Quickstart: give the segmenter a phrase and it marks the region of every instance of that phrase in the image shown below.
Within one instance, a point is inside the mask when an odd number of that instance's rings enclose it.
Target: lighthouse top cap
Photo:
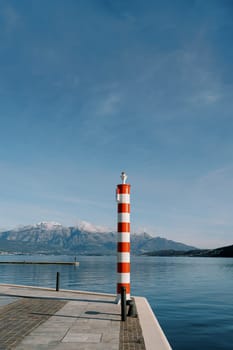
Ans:
[[[127,179],[127,176],[125,172],[122,172],[121,175],[122,184],[125,184]]]

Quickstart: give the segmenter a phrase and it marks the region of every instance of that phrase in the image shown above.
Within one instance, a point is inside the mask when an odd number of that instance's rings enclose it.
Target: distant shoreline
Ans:
[[[202,249],[204,250],[198,249],[186,251],[168,250],[153,251],[142,254],[145,256],[162,256],[166,257],[170,256],[179,257],[179,256],[186,257],[212,257],[221,258],[219,257],[226,258],[233,258],[233,245],[229,246],[215,249]]]

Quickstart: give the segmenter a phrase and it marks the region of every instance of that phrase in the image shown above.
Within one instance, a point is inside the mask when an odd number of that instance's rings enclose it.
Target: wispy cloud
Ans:
[[[212,170],[203,175],[198,179],[199,183],[203,183],[205,185],[210,182],[222,179],[227,177],[231,178],[232,173],[233,171],[233,167],[229,165],[230,166],[225,166],[218,168]]]
[[[81,126],[82,131],[80,136],[85,143],[89,144],[91,140],[97,142],[96,146],[101,147],[111,143],[115,140],[116,136],[116,130],[119,125],[119,118],[118,118],[121,106],[123,102],[123,98],[121,94],[117,89],[109,87],[110,88],[105,90],[99,89],[94,89],[90,91],[89,96],[82,111],[82,115],[84,119]]]
[[[210,90],[205,90],[205,88],[202,90],[198,91],[191,96],[189,100],[190,100],[191,103],[198,104],[204,104],[209,105],[217,103],[222,97],[222,95],[220,91]]]
[[[86,206],[95,207],[107,208],[108,206],[108,204],[103,202],[93,200],[85,198],[79,197],[66,196],[54,194],[43,193],[40,197],[48,200],[55,201],[58,203],[61,202],[61,203],[74,204],[82,204]]]
[[[20,25],[21,21],[21,17],[19,13],[17,12],[15,8],[8,4],[4,9],[3,7],[2,13],[3,21],[4,19],[5,31],[8,33],[10,33],[16,30],[19,25]]]
[[[31,203],[24,203],[23,201],[19,202],[9,201],[11,202],[0,203],[0,210],[1,214],[0,218],[1,226],[11,228],[20,225],[34,224],[38,222],[47,221],[55,221],[63,223],[68,223],[68,213],[64,213],[64,211],[60,211],[55,209],[44,206],[38,205]],[[70,214],[70,219],[74,220]]]
[[[116,112],[117,112],[121,99],[120,95],[116,93],[111,93],[106,96],[105,96],[101,99],[100,100],[97,105],[96,111],[98,115],[106,116],[114,114]]]
[[[81,230],[86,231],[94,233],[104,233],[113,230],[108,227],[99,225],[95,225],[89,222],[85,221],[80,221],[75,225]]]

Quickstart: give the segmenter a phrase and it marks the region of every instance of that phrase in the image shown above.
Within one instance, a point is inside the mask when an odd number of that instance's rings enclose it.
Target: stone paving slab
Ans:
[[[12,303],[0,308],[0,349],[11,349],[15,347],[26,335],[30,333],[33,329],[46,320],[55,312],[65,304],[65,301],[49,300],[45,300],[35,299],[31,300],[25,299],[21,299]]]
[[[1,296],[0,297],[0,307],[3,306],[4,306],[11,303],[16,301],[17,300],[19,299],[15,297]]]

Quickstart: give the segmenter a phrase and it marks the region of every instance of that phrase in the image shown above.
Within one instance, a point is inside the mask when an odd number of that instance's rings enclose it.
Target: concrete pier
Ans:
[[[79,262],[75,261],[71,262],[62,262],[54,261],[56,262],[48,261],[0,261],[0,264],[32,264],[49,265],[70,265],[79,266]]]
[[[115,303],[116,295],[78,291],[62,290],[58,292],[50,288],[42,288],[4,284],[0,284],[0,349],[32,350],[47,349],[70,350],[74,349],[85,350],[127,350],[131,349],[138,350],[167,350],[171,348],[152,311],[146,299],[139,297],[134,297],[138,314],[137,318],[128,317],[126,322],[121,322],[120,305]]]

